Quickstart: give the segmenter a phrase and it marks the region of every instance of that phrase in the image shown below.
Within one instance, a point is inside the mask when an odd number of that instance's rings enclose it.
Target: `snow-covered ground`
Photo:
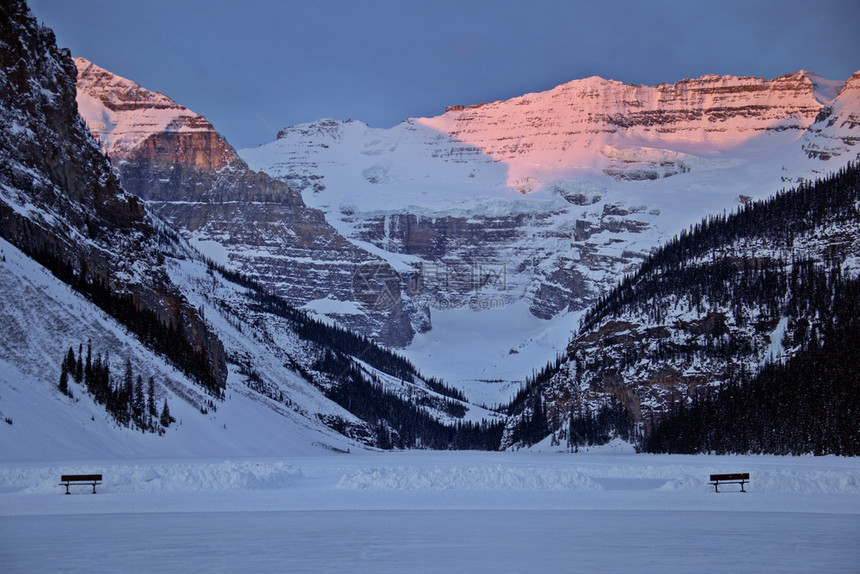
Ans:
[[[729,569],[747,572],[856,572],[860,553],[860,460],[830,457],[660,456],[631,454],[623,449],[603,449],[575,454],[528,452],[485,453],[441,452],[354,453],[257,459],[186,459],[0,463],[0,563],[4,572],[153,571],[415,572],[636,571],[714,572]],[[85,486],[66,497],[58,484],[60,473],[101,472],[105,480],[93,496]],[[751,481],[744,495],[732,484],[716,495],[707,483],[709,473],[750,471]]]

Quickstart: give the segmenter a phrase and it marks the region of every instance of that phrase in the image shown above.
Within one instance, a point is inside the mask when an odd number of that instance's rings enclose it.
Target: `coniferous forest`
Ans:
[[[787,346],[796,349],[790,356],[770,362],[759,372],[738,369],[720,387],[688,404],[679,404],[653,428],[643,445],[648,452],[814,454],[860,455],[860,280],[844,266],[856,265],[857,254],[838,250],[839,241],[853,241],[860,223],[860,187],[857,167],[852,165],[832,177],[779,195],[772,199],[749,207],[720,226],[707,226],[675,244],[673,255],[664,255],[664,260],[682,265],[684,252],[697,253],[697,236],[722,238],[732,228],[743,234],[768,237],[777,246],[790,246],[803,234],[831,224],[847,223],[854,236],[829,238],[830,248],[824,250],[824,261],[777,261],[761,280],[731,295],[747,305],[756,300],[774,315],[792,317]]]
[[[534,375],[510,407],[514,443],[533,444],[549,434],[567,440],[570,447],[604,443],[613,437],[630,438],[634,415],[613,398],[617,388],[600,389],[607,372],[618,379],[647,363],[654,372],[664,366],[680,372],[705,365],[712,378],[695,393],[675,395],[667,411],[641,411],[646,436],[638,438],[643,449],[653,452],[707,452],[860,455],[860,361],[858,355],[860,304],[857,245],[860,238],[860,173],[853,163],[833,176],[783,192],[765,201],[743,204],[735,214],[708,217],[661,248],[585,314],[564,360],[556,360]],[[548,388],[568,388],[567,396],[578,397],[581,390],[590,389],[592,403],[572,407],[547,404]],[[613,320],[641,330],[637,336],[603,336],[594,344],[594,334]],[[778,324],[784,325],[779,346],[785,355],[767,357]]]
[[[830,308],[816,310],[827,314],[820,332],[805,339],[801,350],[783,363],[770,363],[758,374],[740,372],[715,392],[688,405],[679,406],[657,424],[643,445],[646,451],[654,453],[761,453],[788,455],[812,454],[860,455],[860,280],[842,281],[836,278],[831,290]]]
[[[661,311],[653,305],[654,301],[683,297],[693,306],[706,299],[713,305],[725,302],[735,306],[759,304],[777,310],[782,297],[795,288],[786,284],[787,273],[793,273],[792,263],[805,259],[800,239],[817,229],[826,234],[825,225],[835,223],[860,223],[860,172],[854,163],[830,177],[781,192],[766,200],[744,204],[735,214],[711,216],[679,235],[649,257],[635,274],[627,277],[584,315],[580,327],[581,333],[593,328],[602,320],[632,309],[659,318]],[[842,262],[836,249],[832,249],[833,259],[820,261],[825,266],[839,266]],[[749,240],[761,240],[760,254],[754,247],[742,247]]]
[[[175,324],[162,322],[153,311],[142,309],[135,305],[133,296],[128,293],[119,293],[111,289],[104,281],[94,277],[89,277],[85,268],[76,273],[72,265],[63,261],[46,250],[29,254],[59,279],[83,295],[127,328],[146,346],[167,359],[212,395],[220,397],[221,385],[212,374],[208,367],[209,360],[204,349],[199,351],[183,336]]]

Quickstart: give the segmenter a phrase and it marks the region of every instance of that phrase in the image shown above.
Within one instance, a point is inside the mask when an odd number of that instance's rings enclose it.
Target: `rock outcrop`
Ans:
[[[856,72],[847,82],[837,98],[829,102],[818,112],[815,123],[803,137],[803,150],[809,157],[824,160],[843,157],[849,159],[858,157],[858,144],[860,144],[860,72]]]

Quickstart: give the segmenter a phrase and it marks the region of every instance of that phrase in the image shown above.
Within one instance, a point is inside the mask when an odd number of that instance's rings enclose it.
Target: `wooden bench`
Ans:
[[[70,485],[92,485],[92,494],[96,494],[96,485],[101,484],[102,478],[102,474],[91,474],[89,475],[61,475],[61,481],[60,485],[65,486],[66,490],[65,495],[70,494],[69,489]]]
[[[749,473],[735,473],[731,474],[710,474],[710,484],[715,485],[715,492],[719,492],[718,488],[720,484],[736,483],[741,485],[741,492],[745,492],[744,486],[750,479]]]

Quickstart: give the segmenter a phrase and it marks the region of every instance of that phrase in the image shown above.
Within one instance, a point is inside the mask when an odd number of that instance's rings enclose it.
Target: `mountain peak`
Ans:
[[[85,118],[87,126],[100,145],[103,152],[110,156],[125,157],[134,152],[149,153],[145,150],[154,146],[153,138],[169,133],[181,138],[202,138],[208,141],[207,149],[196,152],[192,162],[202,167],[218,169],[240,160],[230,145],[219,136],[209,121],[163,94],[145,89],[132,81],[112,73],[83,58],[74,58],[78,72],[77,89],[77,101],[80,115]],[[176,161],[176,158],[163,158],[167,161]]]

